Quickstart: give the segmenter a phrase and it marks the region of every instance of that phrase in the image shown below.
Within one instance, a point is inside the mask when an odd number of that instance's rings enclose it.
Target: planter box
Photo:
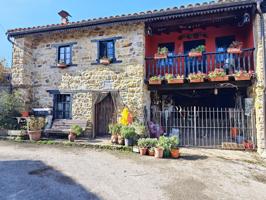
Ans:
[[[246,76],[241,75],[241,76],[236,77],[235,75],[234,77],[237,82],[238,81],[251,80],[251,76],[250,75]]]
[[[204,82],[204,79],[193,79],[189,81],[191,82],[189,83],[200,83]]]
[[[10,136],[20,136],[25,134],[26,133],[23,134],[21,130],[8,130],[7,134]]]
[[[166,59],[168,57],[167,54],[159,54],[157,52],[154,56],[154,59]]]
[[[100,59],[100,64],[107,65],[111,64],[110,63],[110,60],[108,59]]]
[[[219,77],[213,78],[209,78],[209,80],[213,82],[217,82],[228,81],[229,79],[229,77],[227,76],[223,77]]]
[[[66,68],[68,66],[66,64],[62,63],[58,63],[57,66],[59,68]]]
[[[152,85],[161,85],[162,81],[163,80],[149,80],[149,84]]]
[[[188,56],[189,54],[189,57],[202,57],[202,53],[200,52],[189,52]]]
[[[167,80],[167,83],[170,84],[183,84],[184,83],[184,79],[173,79],[171,80]]]
[[[241,54],[242,52],[243,51],[239,48],[228,48],[227,51],[228,53],[235,54]]]
[[[231,150],[245,150],[245,148],[244,144],[240,144],[228,142],[223,142],[222,145],[222,149]]]

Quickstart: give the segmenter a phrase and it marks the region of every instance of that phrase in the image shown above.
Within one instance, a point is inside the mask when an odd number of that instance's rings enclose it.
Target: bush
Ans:
[[[172,149],[173,148],[177,148],[179,144],[179,139],[175,136],[169,137],[161,136],[159,139],[157,146],[165,148],[163,149],[167,151],[168,151]]]
[[[115,124],[109,124],[109,133],[113,135],[120,135],[121,127],[121,125],[117,123]]]
[[[18,129],[18,125],[17,120],[13,117],[15,117],[19,116],[21,111],[23,107],[23,102],[20,95],[17,93],[10,94],[6,92],[2,92],[1,94],[0,92],[0,128],[7,129]]]
[[[127,126],[123,126],[121,129],[121,133],[122,135],[125,139],[134,138],[136,136],[135,129],[133,127]]]
[[[82,131],[83,132],[82,128],[78,125],[72,125],[71,128],[71,133],[75,134],[77,136],[81,135]]]
[[[146,128],[143,124],[136,122],[135,122],[130,126],[133,127],[135,130],[136,134],[140,137],[145,137],[147,134]]]
[[[43,129],[45,125],[45,119],[42,117],[31,117],[28,124],[30,132],[31,131],[38,131]]]
[[[147,148],[148,146],[147,139],[146,138],[142,138],[138,140],[138,147],[143,148]]]

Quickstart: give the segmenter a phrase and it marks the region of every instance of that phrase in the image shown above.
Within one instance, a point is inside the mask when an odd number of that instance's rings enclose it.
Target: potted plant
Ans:
[[[179,158],[180,156],[179,148],[178,147],[179,143],[179,139],[175,136],[171,136],[173,137],[170,137],[170,143],[171,151],[170,149],[171,157],[174,158]]]
[[[27,111],[22,111],[21,113],[21,117],[26,117],[24,118],[29,117],[29,112]]]
[[[149,80],[149,84],[152,85],[161,85],[162,81],[162,78],[159,76],[152,76]]]
[[[120,133],[121,125],[117,123],[113,124],[109,124],[109,132],[111,135],[111,143],[116,144],[118,143],[118,136]]]
[[[147,154],[148,145],[147,140],[146,138],[142,138],[138,140],[138,144],[140,155],[142,155],[142,156]]]
[[[155,156],[154,154],[155,158],[163,158],[164,152],[164,136],[161,136],[159,139],[157,144],[155,148]]]
[[[248,72],[244,70],[239,70],[241,71],[237,71],[234,75],[235,80],[238,81],[246,80],[250,80],[254,73],[254,72],[250,70],[249,72]]]
[[[67,66],[67,64],[63,61],[65,60],[59,60],[58,64],[57,62],[57,67],[62,68],[66,68]]]
[[[82,132],[83,131],[81,127],[78,125],[72,125],[69,133],[68,138],[70,142],[74,142],[77,136],[79,136]]]
[[[166,59],[168,56],[168,49],[165,47],[161,48],[158,48],[158,50],[156,54],[154,55],[154,59]]]
[[[214,82],[221,81],[228,81],[229,79],[224,70],[225,69],[220,68],[222,69],[216,69],[208,74],[208,76],[209,80]]]
[[[28,120],[27,124],[28,122],[28,134],[31,141],[39,141],[41,137],[41,132],[45,125],[45,119],[41,117],[32,117]]]
[[[228,49],[227,50],[228,53],[235,54],[241,54],[242,52],[243,42],[235,41],[233,41],[230,45]]]
[[[143,138],[147,136],[147,131],[145,125],[144,125],[141,123],[137,122],[133,122],[131,126],[134,127],[136,135],[138,138]]]
[[[159,141],[155,138],[147,138],[146,141],[147,139],[148,155],[150,156],[154,156],[155,154],[155,148],[158,142]]]
[[[121,133],[123,137],[125,140],[125,146],[133,146],[133,139],[135,136],[136,135],[134,127],[128,126],[123,126],[121,129]]]
[[[184,78],[183,74],[182,76],[179,75],[175,76],[172,74],[165,74],[165,79],[166,79],[168,84],[183,84],[184,82]]]
[[[107,65],[108,65],[112,62],[111,61],[110,59],[106,57],[102,57],[100,60],[100,64]]]
[[[193,73],[189,74],[188,78],[191,84],[192,83],[199,83],[204,82],[205,77],[206,79],[206,74],[201,72],[196,72],[198,73]]]
[[[203,53],[205,50],[205,46],[203,45],[199,45],[199,46],[193,49],[191,49],[191,50],[188,55],[190,56],[188,57],[201,57]]]

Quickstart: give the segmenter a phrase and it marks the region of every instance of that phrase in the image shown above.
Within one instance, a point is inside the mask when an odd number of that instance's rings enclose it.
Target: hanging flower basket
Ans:
[[[233,54],[241,54],[242,52],[243,51],[239,48],[228,48],[227,51],[228,53]]]
[[[158,60],[159,59],[166,59],[168,57],[166,53],[165,54],[161,54],[157,53],[154,55],[154,59]]]
[[[202,57],[202,52],[189,52],[188,56],[189,54],[189,57]]]
[[[213,82],[217,82],[228,81],[229,79],[229,77],[227,76],[223,76],[225,77],[217,77],[209,78],[209,80]]]

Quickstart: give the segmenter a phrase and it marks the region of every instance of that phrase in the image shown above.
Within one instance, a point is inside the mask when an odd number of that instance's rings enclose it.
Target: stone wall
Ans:
[[[23,91],[29,100],[31,107],[53,107],[53,96],[46,91],[48,90],[73,91],[72,112],[73,119],[87,119],[91,123],[92,115],[92,90],[105,91],[104,83],[106,80],[111,82],[111,86],[107,89],[119,91],[122,101],[139,120],[143,121],[144,117],[144,107],[149,106],[146,100],[149,98],[148,92],[144,82],[145,29],[143,24],[137,24],[125,25],[110,27],[99,28],[92,30],[78,30],[61,33],[37,35],[16,39],[16,43],[23,47],[22,49],[15,46],[13,56],[14,65],[12,70],[13,76],[13,85]],[[99,65],[92,65],[96,62],[97,56],[97,43],[91,41],[97,39],[103,39],[120,36],[123,38],[117,40],[115,44],[116,54],[117,61],[121,59],[122,63],[115,63],[107,66]],[[57,60],[57,52],[54,46],[73,42],[77,43],[72,48],[73,57],[72,58],[73,64],[78,65],[62,69],[56,68]]]

